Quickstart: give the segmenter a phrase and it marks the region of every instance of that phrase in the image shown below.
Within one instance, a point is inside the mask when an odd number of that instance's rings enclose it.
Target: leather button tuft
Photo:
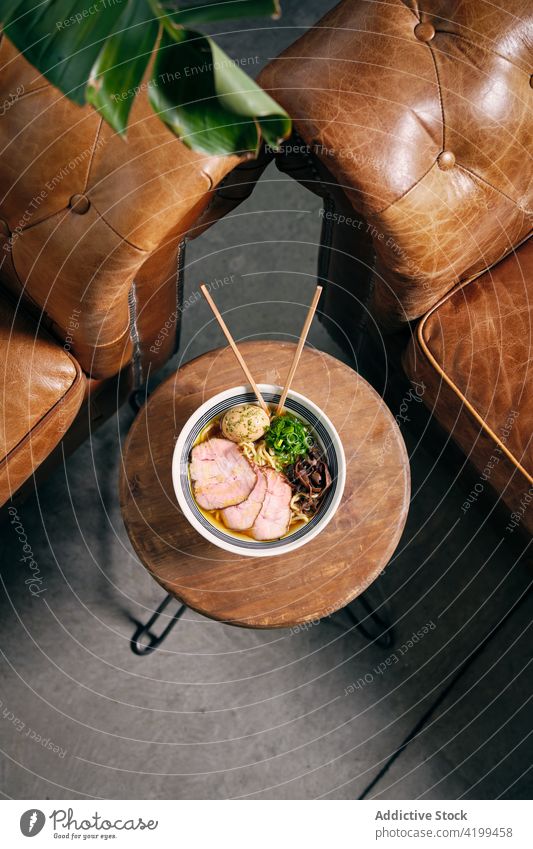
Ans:
[[[90,201],[85,195],[81,194],[74,194],[70,199],[70,206],[72,211],[78,214],[85,214],[89,210],[90,206]]]
[[[445,150],[439,156],[437,160],[438,165],[441,170],[451,170],[455,165],[456,160],[453,152]]]
[[[435,34],[435,28],[431,23],[427,22],[418,23],[415,27],[414,33],[417,39],[423,42],[429,42],[434,38]]]

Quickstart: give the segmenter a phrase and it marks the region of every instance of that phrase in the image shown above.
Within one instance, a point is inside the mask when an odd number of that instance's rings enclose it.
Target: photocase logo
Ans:
[[[45,823],[46,818],[43,812],[37,809],[30,809],[23,813],[20,819],[20,828],[23,835],[27,837],[32,837],[38,834],[42,829]]]

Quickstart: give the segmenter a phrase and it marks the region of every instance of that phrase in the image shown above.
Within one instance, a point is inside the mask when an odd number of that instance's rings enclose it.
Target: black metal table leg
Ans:
[[[186,609],[186,605],[181,605],[174,615],[170,619],[163,631],[158,636],[151,631],[153,626],[162,614],[174,597],[168,593],[146,624],[140,623],[132,636],[130,644],[132,650],[136,655],[143,656],[149,654],[159,647],[174,627]]]
[[[352,622],[362,635],[368,640],[383,648],[391,648],[394,644],[394,630],[386,612],[382,608],[382,612],[378,613],[370,601],[367,594],[358,597],[352,604],[360,603],[365,612],[362,622],[348,605],[344,610]]]

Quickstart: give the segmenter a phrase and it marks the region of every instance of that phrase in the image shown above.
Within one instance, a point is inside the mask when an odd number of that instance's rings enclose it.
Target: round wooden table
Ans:
[[[305,349],[292,387],[318,404],[333,422],[343,443],[347,462],[347,477],[342,503],[334,518],[320,536],[287,557],[254,558],[231,555],[208,542],[189,525],[179,509],[172,485],[171,464],[174,445],[184,423],[200,404],[222,390],[244,383],[242,374],[229,347],[212,351],[184,365],[157,388],[135,419],[125,444],[120,485],[121,508],[129,538],[142,563],[167,592],[201,614],[226,623],[253,628],[290,627],[325,617],[348,604],[368,587],[385,567],[397,545],[407,517],[410,492],[410,476],[407,452],[396,421],[380,397],[360,375],[331,356],[309,348]],[[257,383],[283,384],[295,349],[292,343],[261,341],[239,345]]]

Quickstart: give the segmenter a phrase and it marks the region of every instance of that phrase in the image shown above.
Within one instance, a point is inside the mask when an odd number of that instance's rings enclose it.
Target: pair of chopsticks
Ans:
[[[318,284],[304,323],[295,352],[275,414],[279,416],[282,411],[299,362],[318,303],[323,288]],[[207,301],[248,381],[252,388],[262,409],[270,416],[270,411],[263,398],[258,387],[241,354],[224,320],[212,298],[205,284],[201,283],[200,289]]]

